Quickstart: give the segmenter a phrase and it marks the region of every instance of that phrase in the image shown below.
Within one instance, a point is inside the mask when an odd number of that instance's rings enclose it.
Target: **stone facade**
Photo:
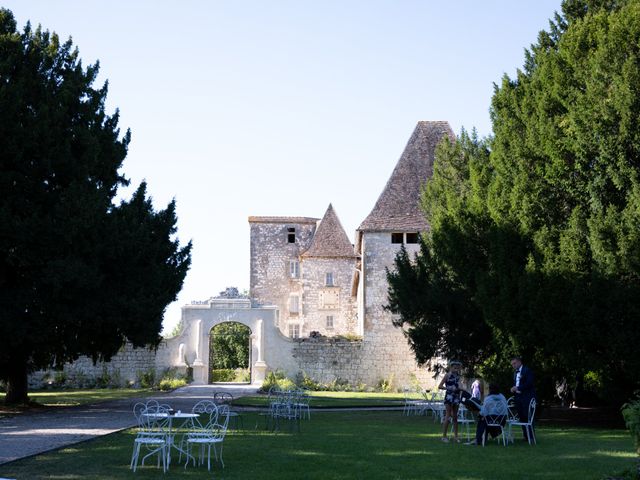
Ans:
[[[356,257],[331,205],[318,225],[318,219],[305,217],[249,217],[251,251],[250,274],[250,296],[256,306],[273,304],[277,309],[277,325],[283,335],[293,338],[308,337],[312,331],[325,335],[354,334],[356,325],[356,303],[351,293]]]
[[[300,272],[300,254],[311,245],[318,219],[302,217],[250,217],[250,296],[255,306],[264,305],[274,305],[279,313],[275,323],[286,336],[290,324],[300,324],[303,294],[303,284]],[[298,302],[296,311],[292,311],[296,301]]]
[[[34,388],[58,383],[64,378],[64,383],[74,386],[91,386],[95,384],[100,386],[123,387],[131,385],[138,385],[143,375],[151,375],[159,379],[166,369],[170,367],[169,362],[163,361],[168,355],[167,341],[163,341],[156,350],[144,348],[133,348],[132,344],[127,344],[108,362],[97,362],[95,366],[91,358],[82,356],[73,363],[65,364],[62,371],[38,371],[29,376],[29,383]],[[176,366],[179,371],[184,374],[184,366]]]
[[[318,382],[346,381],[353,385],[374,386],[384,380],[396,387],[413,384],[416,379],[425,389],[434,385],[431,372],[418,367],[402,330],[393,326],[393,316],[383,308],[387,301],[386,268],[391,268],[402,243],[412,255],[418,248],[418,234],[428,229],[428,223],[419,209],[420,190],[432,173],[436,145],[445,136],[454,137],[447,122],[419,122],[384,189],[370,213],[356,231],[356,246],[351,244],[332,206],[328,208],[322,220],[306,217],[250,217],[250,299],[221,296],[182,307],[181,334],[165,341],[156,352],[126,348],[107,365],[94,366],[84,358],[69,367],[100,375],[107,368],[126,381],[136,380],[141,371],[192,368],[195,383],[208,382],[209,335],[212,328],[224,322],[239,322],[251,328],[250,365],[252,382],[261,384],[268,370],[282,370],[292,378],[303,372]]]
[[[303,285],[303,327],[301,331],[301,336],[308,337],[310,332],[315,331],[326,336],[333,336],[341,334],[355,334],[356,324],[356,308],[355,299],[351,294],[351,286],[353,279],[354,259],[332,258],[303,258],[301,265],[301,270]],[[326,284],[328,274],[330,278],[330,285]]]

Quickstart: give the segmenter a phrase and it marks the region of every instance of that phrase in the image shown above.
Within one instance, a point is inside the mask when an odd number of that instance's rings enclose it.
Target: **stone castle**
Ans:
[[[322,219],[303,217],[249,217],[250,233],[250,298],[230,298],[225,295],[182,307],[181,331],[179,335],[165,340],[155,354],[127,347],[106,366],[79,362],[86,369],[117,369],[120,376],[131,381],[144,368],[193,368],[195,383],[208,383],[209,333],[218,324],[231,321],[245,324],[251,329],[250,362],[252,383],[261,383],[268,370],[283,370],[292,378],[302,372],[317,381],[328,383],[337,379],[351,383],[372,386],[384,380],[397,386],[408,385],[417,379],[424,387],[433,386],[432,374],[417,365],[401,329],[392,326],[392,315],[384,309],[387,299],[386,269],[391,268],[396,254],[403,244],[410,254],[417,251],[419,233],[428,230],[428,223],[419,207],[421,187],[431,177],[436,146],[445,136],[454,139],[449,123],[440,121],[421,121],[417,125],[384,189],[370,213],[356,230],[355,245],[351,244],[332,205],[328,207]]]

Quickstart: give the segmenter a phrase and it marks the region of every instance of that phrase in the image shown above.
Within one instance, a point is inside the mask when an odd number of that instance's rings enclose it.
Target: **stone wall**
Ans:
[[[331,258],[303,257],[301,264],[301,271],[303,283],[303,310],[301,320],[303,322],[302,337],[307,337],[311,331],[319,331],[322,335],[331,336],[350,333],[355,335],[356,319],[355,298],[351,296],[351,285],[355,263],[355,258]],[[338,301],[334,308],[324,305],[320,298],[325,292],[336,295]],[[331,272],[333,276],[333,287],[326,287],[325,282],[327,272]],[[326,319],[329,315],[333,317],[333,328],[328,328]]]
[[[407,358],[392,351],[379,351],[379,345],[365,341],[348,341],[326,338],[322,339],[308,339],[298,342],[293,348],[293,355],[299,372],[289,372],[290,377],[294,378],[296,374],[302,372],[317,382],[328,384],[336,380],[348,382],[352,386],[364,385],[369,388],[378,386],[382,380],[391,383],[391,387],[395,390],[406,386],[411,387],[416,380],[425,389],[433,388],[437,383],[432,374],[425,369],[419,369],[414,362],[406,362]]]
[[[65,364],[63,371],[46,370],[35,372],[29,376],[29,383],[32,388],[39,388],[47,385],[58,384],[63,380],[66,385],[83,387],[96,385],[100,386],[121,387],[132,385],[138,385],[142,375],[151,372],[158,379],[170,365],[166,362],[158,362],[158,360],[166,358],[168,353],[167,342],[163,341],[159,346],[157,351],[141,348],[133,348],[131,344],[126,344],[119,353],[112,357],[110,362],[98,362],[94,365],[92,360],[88,357],[81,357],[72,363]]]
[[[298,295],[302,307],[302,280],[300,276],[296,278],[292,277],[290,271],[290,261],[299,261],[300,254],[309,247],[316,227],[315,219],[308,222],[279,220],[262,220],[258,217],[250,217],[250,296],[256,305],[275,305],[279,312],[279,316],[276,320],[281,331],[284,335],[288,335],[288,322],[290,318],[295,321],[299,320],[300,314],[289,315],[289,300],[292,295]],[[287,242],[288,228],[295,228],[296,243]]]
[[[371,371],[368,376],[375,378],[387,378],[393,373],[395,383],[402,385],[410,384],[414,375],[423,386],[431,386],[434,382],[431,372],[417,366],[414,356],[401,329],[394,326],[392,322],[394,315],[382,308],[388,303],[388,285],[386,277],[386,268],[393,269],[395,256],[402,245],[391,243],[391,232],[363,232],[361,249],[362,255],[362,265],[360,311],[364,343],[363,353],[367,359],[367,364]],[[405,245],[410,256],[420,249],[418,244]]]

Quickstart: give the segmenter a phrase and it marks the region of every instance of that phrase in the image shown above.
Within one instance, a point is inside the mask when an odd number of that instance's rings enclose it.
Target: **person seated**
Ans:
[[[466,443],[469,445],[482,445],[483,436],[488,435],[492,437],[498,436],[501,432],[500,428],[496,426],[488,426],[487,423],[494,424],[505,425],[507,417],[507,401],[503,394],[499,393],[499,387],[495,384],[489,384],[489,394],[485,399],[480,410],[480,415],[477,423],[476,436],[475,440]]]

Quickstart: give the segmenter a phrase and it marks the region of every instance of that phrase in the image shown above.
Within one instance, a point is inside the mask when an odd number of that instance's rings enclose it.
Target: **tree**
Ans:
[[[537,42],[526,52],[524,68],[512,79],[505,76],[493,95],[491,112],[494,136],[478,144],[486,150],[486,155],[463,135],[453,146],[439,148],[433,179],[426,187],[423,205],[432,225],[425,244],[430,255],[420,254],[425,268],[442,269],[458,290],[465,291],[469,306],[479,309],[481,322],[492,331],[490,344],[481,352],[471,343],[468,354],[480,354],[487,368],[505,363],[509,355],[519,351],[542,375],[542,389],[551,390],[550,378],[567,376],[622,401],[640,385],[640,360],[633,354],[640,340],[640,87],[640,2],[636,0],[566,0],[547,31],[540,32]],[[430,320],[434,304],[428,302],[423,309]],[[405,306],[395,308],[405,320]]]
[[[244,325],[236,322],[225,322],[215,327],[211,332],[211,359],[210,363],[212,369],[228,369],[247,368],[249,364],[249,344],[250,328]]]
[[[176,298],[190,264],[191,243],[181,247],[176,237],[175,201],[162,210],[154,211],[143,182],[130,199],[115,203],[117,188],[129,184],[120,171],[130,140],[130,132],[120,135],[117,110],[111,117],[105,113],[106,85],[98,89],[92,88],[100,67],[97,63],[84,68],[70,40],[61,44],[56,34],[28,25],[19,34],[12,12],[0,8],[0,192],[0,379],[7,381],[6,403],[27,402],[27,374],[34,369],[58,366],[84,355],[107,360],[128,341],[137,347],[158,346],[164,309]]]

